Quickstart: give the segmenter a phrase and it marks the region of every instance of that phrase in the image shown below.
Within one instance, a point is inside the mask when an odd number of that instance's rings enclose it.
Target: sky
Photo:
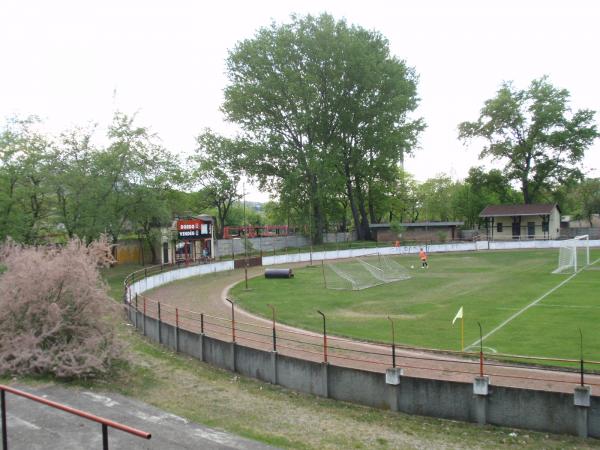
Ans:
[[[290,21],[290,15],[330,13],[336,18],[382,33],[389,41],[391,53],[417,70],[420,104],[413,117],[423,117],[427,126],[412,157],[407,159],[404,167],[420,182],[443,172],[457,180],[466,177],[469,167],[492,163],[478,160],[482,142],[475,141],[467,145],[458,140],[457,126],[459,122],[476,120],[484,101],[493,97],[503,81],[512,80],[517,88],[526,88],[532,80],[547,74],[551,83],[571,92],[571,108],[600,110],[600,63],[596,55],[600,38],[600,2],[588,1],[511,1],[405,1],[303,0],[203,2],[197,1],[50,1],[4,0],[0,4],[0,120],[17,115],[39,115],[52,133],[89,122],[107,126],[115,110],[137,115],[138,121],[159,135],[165,147],[175,154],[190,154],[195,147],[195,137],[206,128],[233,137],[238,129],[225,121],[220,109],[226,84],[225,63],[229,51],[241,40],[252,38],[260,27]],[[592,176],[600,176],[600,141],[588,150],[582,169]],[[247,200],[266,201],[267,195],[246,184]]]

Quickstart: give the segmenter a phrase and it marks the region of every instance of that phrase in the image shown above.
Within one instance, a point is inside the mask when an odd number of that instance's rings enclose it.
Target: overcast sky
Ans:
[[[173,153],[189,153],[194,147],[194,137],[206,127],[231,136],[236,129],[224,121],[219,109],[226,83],[224,60],[237,41],[252,37],[259,27],[289,21],[290,14],[325,13],[380,32],[389,39],[392,53],[416,69],[419,76],[418,94],[422,100],[415,116],[424,118],[428,127],[421,137],[415,157],[407,160],[405,168],[421,181],[442,172],[462,179],[470,167],[478,164],[479,143],[466,147],[457,139],[457,123],[476,119],[484,101],[492,97],[503,80],[513,80],[518,88],[525,88],[532,79],[548,74],[553,85],[570,90],[572,109],[589,108],[600,111],[600,65],[598,59],[600,3],[593,1],[350,1],[228,1],[218,2],[182,1],[45,1],[3,0],[0,5],[0,120],[15,114],[41,116],[53,131],[91,122],[107,125],[115,108],[127,113],[138,112],[139,123],[150,127]],[[592,176],[600,176],[600,143],[596,143],[586,156],[584,167]],[[263,200],[267,197],[253,190],[246,199]]]

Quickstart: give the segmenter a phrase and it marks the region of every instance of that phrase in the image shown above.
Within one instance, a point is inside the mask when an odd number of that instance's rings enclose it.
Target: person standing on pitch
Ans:
[[[421,268],[428,268],[427,255],[421,246],[419,253],[419,257],[422,265]]]

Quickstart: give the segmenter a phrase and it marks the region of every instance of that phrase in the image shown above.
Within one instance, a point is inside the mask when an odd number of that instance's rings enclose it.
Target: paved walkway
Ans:
[[[226,450],[232,449],[265,450],[274,448],[259,443],[199,425],[136,400],[116,394],[110,396],[80,389],[69,389],[54,385],[45,387],[33,388],[13,385],[14,388],[97,415],[152,434],[149,441],[118,430],[108,428],[109,449],[124,449],[131,450],[144,449],[177,450],[193,449]],[[101,425],[10,393],[6,393],[8,444],[9,450],[65,450],[102,449]]]

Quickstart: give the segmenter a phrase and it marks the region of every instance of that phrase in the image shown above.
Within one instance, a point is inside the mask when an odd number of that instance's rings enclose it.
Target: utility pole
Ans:
[[[243,183],[243,218],[244,240],[244,249],[246,260],[246,266],[248,265],[248,261],[247,260],[248,256],[247,251],[247,237],[248,229],[246,221],[246,212],[245,191],[245,183]]]

